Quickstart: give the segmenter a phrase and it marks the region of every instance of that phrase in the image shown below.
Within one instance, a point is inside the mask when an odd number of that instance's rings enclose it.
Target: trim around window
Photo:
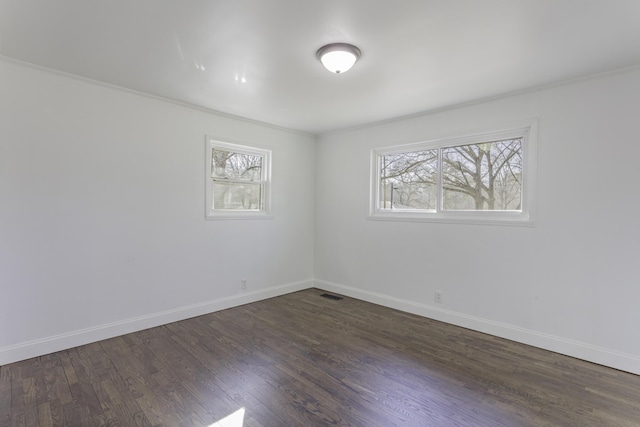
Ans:
[[[371,172],[369,220],[379,220],[457,223],[534,226],[534,200],[537,148],[537,121],[533,120],[525,126],[481,134],[373,149],[371,153]]]
[[[259,148],[220,141],[207,136],[205,147],[205,220],[234,219],[270,219],[271,167],[271,151]]]

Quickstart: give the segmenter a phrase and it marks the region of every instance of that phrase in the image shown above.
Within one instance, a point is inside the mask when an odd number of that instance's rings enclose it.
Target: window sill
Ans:
[[[367,220],[380,221],[413,222],[439,223],[479,225],[507,226],[530,227],[535,227],[535,222],[531,219],[529,215],[520,213],[502,213],[476,212],[472,215],[465,213],[449,213],[445,214],[416,212],[396,212],[392,213],[386,212],[377,212],[367,216]]]
[[[209,221],[226,220],[270,220],[274,218],[273,214],[269,214],[264,212],[224,212],[222,213],[211,213],[205,216],[205,220]]]

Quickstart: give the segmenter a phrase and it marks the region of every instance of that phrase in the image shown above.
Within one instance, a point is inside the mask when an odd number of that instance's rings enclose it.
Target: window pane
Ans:
[[[213,209],[218,210],[261,210],[262,190],[263,186],[259,183],[248,183],[244,184],[221,182],[217,181],[213,183]]]
[[[262,173],[262,156],[226,151],[213,148],[212,155],[212,163],[211,168],[212,174],[212,178],[224,178],[237,180],[256,181],[261,181]]]
[[[442,157],[443,210],[483,210],[522,211],[522,138],[514,139],[443,148]]]
[[[379,205],[381,209],[430,210],[436,210],[437,188],[437,149],[400,153],[380,156],[380,184]]]

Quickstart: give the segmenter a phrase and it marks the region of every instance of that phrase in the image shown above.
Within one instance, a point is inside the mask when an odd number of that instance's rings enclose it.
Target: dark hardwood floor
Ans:
[[[0,367],[0,426],[218,426],[227,427],[276,426],[640,426],[640,377],[619,371],[349,298],[337,301],[320,297],[323,291],[311,289]]]

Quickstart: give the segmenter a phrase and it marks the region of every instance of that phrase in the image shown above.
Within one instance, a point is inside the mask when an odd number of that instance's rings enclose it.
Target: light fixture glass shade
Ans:
[[[348,71],[353,66],[360,56],[361,52],[358,48],[352,45],[344,43],[336,43],[322,46],[317,52],[317,56],[325,67],[328,70],[334,73],[342,73]]]

